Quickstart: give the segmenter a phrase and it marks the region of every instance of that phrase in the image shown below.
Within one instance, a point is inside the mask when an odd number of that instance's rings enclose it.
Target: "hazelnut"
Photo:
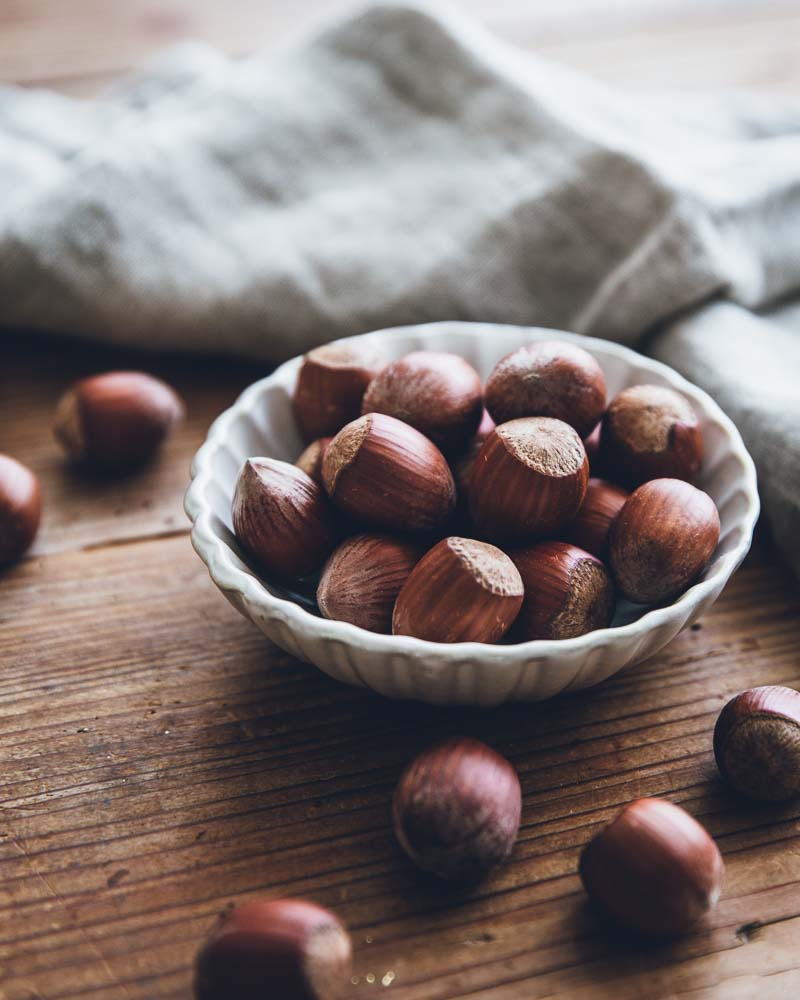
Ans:
[[[390,363],[372,380],[364,396],[361,410],[362,414],[377,412],[392,416],[419,430],[444,451],[453,451],[464,447],[474,434],[480,422],[483,410],[481,381],[476,371],[459,355],[430,351],[416,351]]]
[[[285,899],[250,903],[233,910],[221,922],[198,953],[195,964],[194,993],[196,1000],[263,1000],[268,997],[278,1000],[335,1000],[346,995],[351,965],[352,949],[350,937],[336,916],[319,906],[302,900]]]
[[[473,739],[458,738],[448,740],[425,751],[408,766],[399,780],[393,799],[393,820],[396,837],[409,858],[423,870],[447,879],[475,879],[509,857],[518,833],[521,811],[521,792],[517,774],[509,762],[486,745]]]
[[[317,602],[324,617],[349,623],[374,632],[391,634],[392,613],[397,596],[422,554],[419,547],[409,542],[380,535],[361,534],[347,539],[333,552],[324,568],[317,591]]]
[[[720,525],[718,513],[713,501],[708,495],[685,481],[674,479],[660,479],[647,482],[633,492],[614,519],[609,533],[609,556],[611,569],[619,589],[632,602],[646,604],[669,600],[683,592],[704,570],[715,550],[719,539]]]
[[[364,393],[371,380],[386,364],[385,360],[373,351],[350,344],[333,343],[316,348],[306,354],[299,371],[293,398],[294,413],[302,436],[307,441],[334,435],[345,425],[359,416]]]
[[[335,541],[332,515],[326,497],[320,486],[301,470],[288,463],[269,458],[250,458],[244,464],[237,479],[232,508],[234,532],[244,548],[253,555],[265,572],[284,580],[296,580],[318,570],[331,550]]]
[[[629,496],[626,490],[602,479],[590,478],[584,500],[576,517],[562,532],[564,539],[591,553],[601,560],[607,559],[608,541],[611,524]]]
[[[390,416],[373,413],[361,417],[344,427],[332,440],[325,453],[322,472],[325,489],[337,507],[357,520],[385,529],[417,533],[429,531],[444,523],[455,507],[455,487],[451,472],[442,454],[430,440],[412,427]]]
[[[680,807],[662,799],[642,798],[626,806],[613,822],[594,837],[582,852],[578,869],[588,895],[628,928],[655,937],[674,936],[685,932],[716,904],[720,896],[724,867],[718,848],[704,828]]]
[[[9,456],[0,454],[0,567],[5,567],[19,560],[32,544],[38,531],[41,515],[41,492],[38,478],[26,466]]]
[[[72,459],[105,469],[121,471],[136,467],[150,458],[185,414],[184,404],[174,390],[164,382],[145,373],[132,371],[116,371],[90,377],[78,382],[64,394],[58,404],[54,426],[55,435]]]
[[[440,541],[415,566],[398,595],[392,619],[392,632],[438,642],[496,642],[508,631],[518,614],[523,598],[523,585],[518,571],[509,557],[490,544],[466,538],[450,537]]]
[[[596,476],[600,474],[602,466],[600,455],[602,421],[599,421],[589,435],[584,438],[584,445],[590,465],[590,472]]]
[[[638,385],[623,390],[611,402],[604,416],[601,437],[601,455],[608,476],[632,487],[656,478],[694,479],[700,469],[703,455],[703,437],[697,416],[688,400],[670,388],[653,385]]]
[[[470,478],[468,495],[471,514],[478,531],[494,539],[521,542],[551,534],[575,517],[584,499],[588,478],[588,460],[580,437],[572,427],[562,421],[546,417],[529,417],[498,425],[485,441],[475,461]]]
[[[606,383],[600,364],[586,351],[568,342],[556,341],[538,341],[514,350],[497,363],[488,378],[485,390],[486,407],[497,424],[523,417],[540,416],[556,418],[570,424],[582,438],[589,434],[602,416],[606,398]]]
[[[768,801],[785,801],[800,794],[800,692],[781,686],[763,686],[744,691],[729,701],[720,714],[714,732],[714,752],[721,774],[736,791],[753,798]]]
[[[461,455],[452,467],[455,482],[457,487],[459,499],[467,495],[472,468],[483,443],[496,426],[488,412],[484,408],[482,418],[477,430],[465,453]]]
[[[332,438],[327,437],[317,439],[307,446],[297,459],[294,464],[320,485],[322,485],[322,464],[325,451]]]
[[[582,635],[595,629],[607,627],[611,623],[615,608],[614,586],[606,567],[590,553],[566,542],[548,541],[510,554],[524,583],[525,595],[521,609],[512,629],[512,640],[520,642],[538,639],[564,639]]]

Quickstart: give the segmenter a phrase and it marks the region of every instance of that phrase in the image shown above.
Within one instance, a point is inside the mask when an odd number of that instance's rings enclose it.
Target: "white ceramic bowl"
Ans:
[[[492,705],[511,700],[537,700],[597,684],[616,672],[654,654],[712,605],[748,550],[759,507],[755,468],[735,427],[710,397],[671,369],[614,343],[546,329],[454,322],[445,322],[375,332],[355,338],[392,359],[422,348],[461,354],[485,378],[497,359],[531,340],[555,337],[572,341],[591,351],[604,369],[610,396],[631,384],[650,383],[671,386],[688,396],[702,420],[706,452],[700,485],[714,498],[721,517],[721,537],[717,551],[701,579],[671,605],[650,610],[622,603],[611,627],[568,640],[540,640],[517,645],[439,644],[408,637],[377,635],[343,622],[327,621],[289,597],[286,589],[258,578],[248,564],[232,532],[230,507],[235,481],[243,461],[249,456],[267,456],[293,461],[303,448],[293,419],[290,401],[301,359],[293,359],[247,389],[234,405],[215,421],[194,460],[185,509],[193,524],[193,546],[209,569],[211,577],[232,604],[283,649],[345,683],[366,686],[389,697],[417,699],[432,703]]]

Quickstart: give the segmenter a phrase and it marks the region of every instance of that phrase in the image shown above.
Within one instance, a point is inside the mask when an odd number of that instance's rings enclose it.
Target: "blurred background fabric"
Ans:
[[[630,93],[509,47],[453,9],[383,4],[360,10],[260,54],[235,60],[199,43],[176,47],[100,99],[71,98],[43,90],[0,89],[0,291],[3,327],[41,330],[157,349],[229,353],[278,361],[333,338],[392,325],[448,319],[542,325],[641,344],[710,391],[739,424],[759,466],[767,511],[790,559],[800,568],[797,525],[800,484],[800,323],[790,300],[800,289],[800,101],[754,94]]]

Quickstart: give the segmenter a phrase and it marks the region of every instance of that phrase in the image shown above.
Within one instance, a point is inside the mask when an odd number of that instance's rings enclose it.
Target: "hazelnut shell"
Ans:
[[[232,510],[234,530],[239,541],[256,560],[265,573],[282,580],[297,580],[314,572],[320,568],[334,545],[335,533],[331,510],[322,488],[294,465],[270,458],[251,458],[244,463],[236,483]]]
[[[800,796],[800,692],[781,686],[763,686],[744,691],[729,701],[720,714],[714,730],[714,753],[721,774],[736,791],[755,799],[767,801],[784,801]]]
[[[295,461],[295,465],[321,486],[322,482],[322,464],[325,451],[332,438],[327,437],[317,439],[309,444]]]
[[[293,398],[293,408],[300,432],[306,442],[319,438],[333,436],[345,425],[359,416],[364,393],[371,380],[387,363],[380,355],[363,347],[350,344],[332,343],[314,349],[306,355],[300,368]]]
[[[452,474],[443,455],[431,441],[415,429],[388,415],[370,413],[348,424],[332,440],[325,453],[322,472],[325,489],[338,508],[362,524],[399,532],[422,533],[434,530],[445,522],[454,509],[456,496]]]
[[[422,556],[420,547],[410,542],[381,535],[360,534],[345,540],[332,554],[325,565],[317,591],[317,602],[324,617],[349,623],[376,633],[391,634],[392,614],[397,597],[413,568]]]
[[[506,859],[511,852],[518,833],[521,811],[521,792],[517,774],[509,762],[486,745],[473,739],[457,738],[448,740],[425,751],[408,766],[399,780],[393,799],[393,819],[396,836],[404,851],[418,867],[439,877],[457,880],[476,879]]]
[[[612,523],[609,536],[609,561],[615,581],[626,598],[635,603],[648,604],[669,600],[681,594],[702,572],[713,555],[719,539],[720,527],[719,516],[713,501],[708,495],[685,481],[674,479],[660,479],[646,482],[631,494]]]
[[[506,356],[497,363],[487,379],[485,394],[486,408],[498,424],[523,417],[540,416],[556,418],[573,426],[581,438],[588,436],[603,414],[606,396],[606,385],[603,371],[594,357],[582,348],[566,341],[537,341],[517,349]]]
[[[671,388],[652,385],[639,385],[622,390],[611,402],[604,416],[601,434],[601,460],[609,478],[633,487],[649,480],[660,478],[694,479],[701,468],[703,453],[703,436],[696,413],[687,399]]]
[[[410,574],[397,597],[392,620],[392,632],[438,642],[496,642],[508,631],[518,614],[523,598],[523,583],[516,568],[507,554],[487,543],[462,537],[449,537],[436,544],[417,564]]]
[[[626,490],[608,481],[596,478],[589,478],[585,498],[574,520],[564,527],[562,534],[565,540],[591,553],[599,559],[606,560],[608,556],[608,544],[611,525],[628,498],[629,494]]]
[[[263,1000],[267,997],[283,1000],[338,1000],[346,995],[352,956],[352,945],[348,934],[338,919],[320,906],[302,900],[284,899],[274,901],[249,903],[234,910],[224,918],[201,949],[196,959],[194,993],[196,1000]]]
[[[511,633],[512,640],[518,642],[540,639],[563,639],[575,637],[610,624],[615,610],[615,590],[610,574],[602,562],[588,552],[566,542],[548,541],[510,554],[520,573],[525,590],[524,601]]]
[[[12,457],[0,453],[0,567],[5,567],[19,560],[34,541],[40,524],[42,504],[39,480],[32,471]]]
[[[163,381],[143,372],[117,371],[89,377],[77,383],[62,396],[57,408],[53,432],[70,457],[77,461],[103,469],[122,471],[136,467],[151,458],[185,414],[184,404],[172,388]]]
[[[451,452],[465,447],[476,432],[483,412],[482,384],[477,372],[460,356],[444,352],[416,351],[390,363],[370,382],[362,402],[361,413],[377,412],[392,416],[408,424],[427,436],[443,451]]]
[[[642,798],[626,806],[613,822],[595,836],[583,850],[578,868],[588,895],[630,930],[654,937],[669,937],[684,933],[717,904],[725,869],[718,848],[704,828],[683,809],[662,799]]]
[[[498,425],[485,441],[474,463],[469,480],[469,505],[472,518],[478,532],[493,540],[519,544],[553,534],[577,515],[584,498],[588,480],[588,460],[580,437],[572,427],[559,420],[546,417],[529,417]]]

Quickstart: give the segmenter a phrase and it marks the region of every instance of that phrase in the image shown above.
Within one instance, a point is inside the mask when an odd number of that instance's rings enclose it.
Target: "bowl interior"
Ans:
[[[721,526],[720,542],[711,561],[697,585],[714,574],[724,562],[741,559],[752,530],[752,518],[745,517],[752,500],[746,487],[753,470],[745,467],[743,450],[729,447],[734,428],[707,395],[666,367],[610,342],[555,331],[514,327],[487,327],[483,336],[479,324],[440,323],[368,334],[357,338],[392,359],[421,348],[458,353],[474,366],[483,380],[500,357],[519,346],[537,339],[569,339],[590,350],[603,368],[610,398],[626,386],[644,383],[666,385],[677,389],[690,399],[700,417],[705,440],[705,457],[698,485],[714,499],[720,514]],[[291,589],[259,576],[232,533],[231,504],[237,475],[245,458],[256,456],[271,457],[293,462],[304,448],[292,414],[291,397],[301,360],[297,357],[245,391],[238,404],[221,416],[208,436],[212,453],[206,456],[213,470],[204,498],[211,510],[214,533],[227,545],[237,568],[255,578],[272,596],[292,600],[317,618],[313,583]],[[653,609],[620,601],[611,628],[634,622]]]

